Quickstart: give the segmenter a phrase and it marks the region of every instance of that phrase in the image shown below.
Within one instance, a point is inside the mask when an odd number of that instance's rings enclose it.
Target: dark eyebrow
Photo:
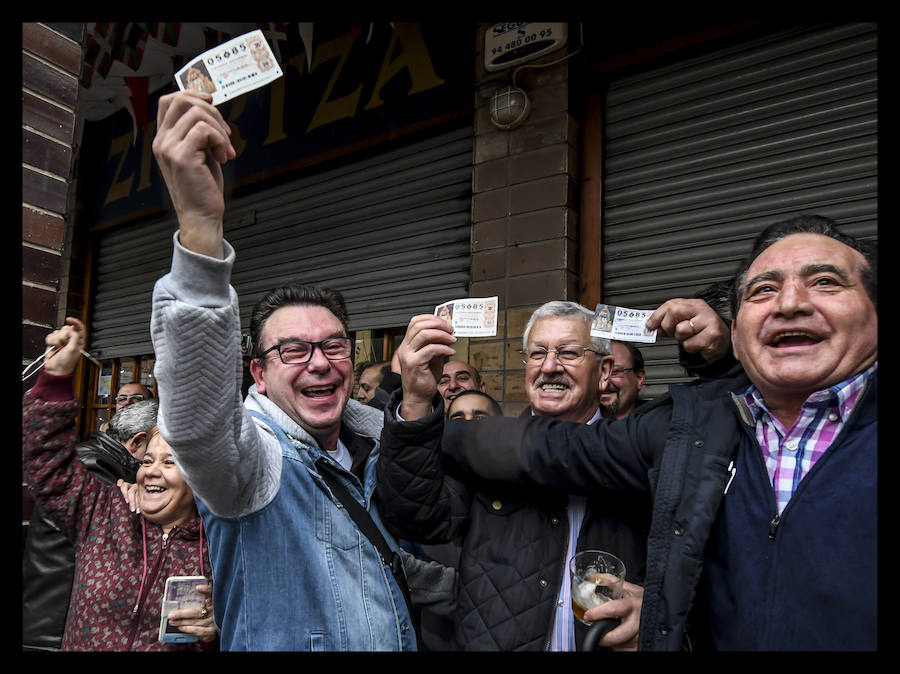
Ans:
[[[313,343],[313,340],[310,340],[294,336],[283,338],[275,343],[279,345],[301,342],[306,343]],[[345,339],[349,339],[349,337],[341,332],[337,332],[325,337],[322,341],[338,338]]]
[[[801,272],[801,276],[808,277],[821,273],[832,273],[839,277],[844,284],[849,285],[850,283],[850,279],[848,275],[844,270],[837,266],[829,263],[815,263],[804,266]]]
[[[743,289],[745,293],[753,286],[760,282],[771,281],[783,281],[784,275],[780,272],[774,270],[770,270],[759,274],[748,280],[745,284]]]

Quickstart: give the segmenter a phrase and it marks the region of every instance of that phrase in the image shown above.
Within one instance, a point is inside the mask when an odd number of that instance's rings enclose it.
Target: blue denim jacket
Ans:
[[[375,485],[375,466],[379,451],[377,442],[365,466],[364,485],[314,445],[291,439],[274,421],[256,411],[250,413],[274,431],[282,447],[282,473],[278,493],[272,501],[256,512],[237,518],[216,517],[200,499],[196,500],[208,534],[214,577],[213,603],[223,651],[329,651],[416,650],[416,636],[402,592],[372,543],[367,540],[324,483],[318,471],[324,462],[367,508],[392,547],[397,544],[383,526],[371,501]]]

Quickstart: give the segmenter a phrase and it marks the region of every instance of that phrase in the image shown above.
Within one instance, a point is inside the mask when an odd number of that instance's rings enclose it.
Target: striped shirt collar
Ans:
[[[877,359],[870,367],[843,381],[825,389],[812,393],[807,399],[803,406],[833,406],[840,417],[841,423],[845,422],[869,379],[877,370]],[[755,421],[758,422],[764,413],[769,414],[761,392],[752,384],[744,393],[744,399]]]

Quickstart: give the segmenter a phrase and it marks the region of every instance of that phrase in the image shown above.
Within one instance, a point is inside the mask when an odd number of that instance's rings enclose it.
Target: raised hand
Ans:
[[[48,373],[56,375],[67,375],[73,373],[81,356],[81,352],[85,343],[85,331],[84,324],[78,319],[71,317],[66,317],[66,325],[51,333],[45,338],[45,342],[50,350],[44,360],[44,368]]]
[[[432,315],[422,314],[411,318],[405,337],[396,352],[400,362],[403,397],[400,413],[402,418],[409,421],[421,418],[431,411],[431,403],[437,391],[437,386],[443,367],[444,358],[455,354],[451,346],[456,340],[452,333],[452,329],[444,320]]]
[[[689,298],[677,298],[669,300],[656,309],[649,317],[646,323],[647,328],[651,330],[656,329],[664,336],[673,337],[679,341],[685,350],[691,353],[700,353],[706,361],[712,361],[725,354],[730,347],[730,329],[723,319],[703,299]]]
[[[211,95],[192,92],[178,92],[161,97],[158,107],[157,132],[153,142],[153,151],[170,194],[179,222],[179,239],[182,245],[193,251],[221,259],[224,255],[222,246],[224,206],[224,191],[222,165],[237,156],[230,140],[230,128],[216,107],[211,105]]]

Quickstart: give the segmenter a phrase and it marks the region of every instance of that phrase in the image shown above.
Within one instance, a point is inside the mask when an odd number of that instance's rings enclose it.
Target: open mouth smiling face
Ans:
[[[157,432],[150,440],[137,474],[141,512],[147,519],[164,527],[174,526],[190,519],[196,513],[192,491],[183,478],[175,462],[170,447]]]
[[[732,340],[735,354],[752,380],[768,401],[791,393],[807,395],[845,380],[871,364],[877,357],[877,312],[862,282],[860,271],[867,264],[862,255],[848,246],[827,236],[803,233],[790,235],[771,245],[754,260],[747,272],[740,306],[732,326]]]
[[[562,365],[556,354],[548,353],[543,362],[527,366],[525,374],[526,388],[531,406],[535,413],[565,420],[584,422],[590,419],[598,408],[600,375],[597,358],[589,351],[577,362]],[[530,332],[528,350],[536,346],[545,349],[555,349],[562,345],[590,345],[590,324],[578,317],[545,317],[535,322]]]
[[[307,363],[285,364],[274,350],[262,363],[251,361],[251,369],[259,392],[269,398],[299,425],[316,438],[320,445],[333,445],[336,441],[344,408],[352,395],[354,381],[352,358],[327,359],[321,347],[317,346],[311,350]],[[264,324],[262,344],[267,348],[276,344],[299,340],[315,343],[345,334],[342,323],[329,309],[319,305],[285,305],[272,312]]]

